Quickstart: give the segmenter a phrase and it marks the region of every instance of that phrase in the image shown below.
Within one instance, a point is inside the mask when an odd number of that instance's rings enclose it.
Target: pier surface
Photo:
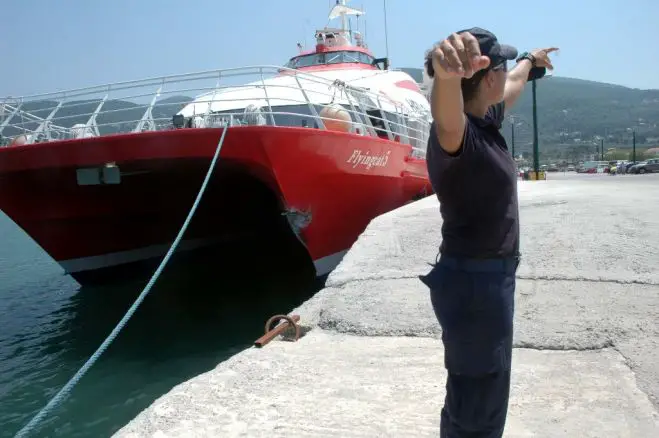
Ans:
[[[445,376],[439,326],[431,308],[428,291],[417,276],[427,272],[437,253],[441,224],[436,197],[430,197],[374,219],[327,281],[326,288],[291,313],[300,314],[302,324],[312,329],[296,343],[277,339],[261,349],[249,348],[207,372],[170,390],[115,435],[119,437],[239,436],[298,437],[438,437]],[[549,181],[519,182],[523,259],[518,271],[512,387],[505,437],[659,437],[659,175],[620,176],[548,174]]]

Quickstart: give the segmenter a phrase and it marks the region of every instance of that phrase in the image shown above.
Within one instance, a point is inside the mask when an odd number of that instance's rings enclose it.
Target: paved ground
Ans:
[[[429,303],[427,290],[418,279],[435,259],[441,222],[436,199],[429,198],[375,219],[328,280],[326,288],[295,311],[312,330],[297,343],[275,341],[262,350],[250,349],[219,365],[216,369],[174,388],[119,432],[117,436],[391,436],[437,436],[440,410],[444,394],[440,330]],[[659,175],[623,176],[550,174],[547,182],[520,182],[523,260],[518,273],[513,389],[506,437],[534,436],[641,437],[659,436],[659,208]]]

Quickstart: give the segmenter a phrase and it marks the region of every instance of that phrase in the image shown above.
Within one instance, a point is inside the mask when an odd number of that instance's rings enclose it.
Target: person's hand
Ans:
[[[433,72],[429,71],[429,74],[439,79],[462,78],[471,78],[478,71],[488,67],[490,63],[490,59],[486,56],[481,55],[480,48],[477,39],[467,31],[459,34],[454,33],[434,47],[429,55]]]
[[[529,53],[535,58],[535,67],[544,67],[550,70],[553,70],[553,66],[550,59],[548,55],[553,52],[560,50],[555,47],[550,47],[552,48],[536,49]]]

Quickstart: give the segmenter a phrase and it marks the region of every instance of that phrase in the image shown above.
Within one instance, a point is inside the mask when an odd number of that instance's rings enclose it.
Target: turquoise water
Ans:
[[[263,251],[256,254],[206,255],[167,269],[128,325],[106,352],[84,377],[65,402],[48,417],[34,437],[108,437],[176,384],[215,367],[218,363],[252,344],[262,334],[264,322],[275,313],[286,313],[313,294],[320,286],[286,260]],[[0,437],[11,437],[38,412],[92,354],[114,327],[142,289],[148,278],[137,279],[117,284],[82,288],[4,215],[0,213],[0,325]],[[273,259],[282,262],[274,266]]]

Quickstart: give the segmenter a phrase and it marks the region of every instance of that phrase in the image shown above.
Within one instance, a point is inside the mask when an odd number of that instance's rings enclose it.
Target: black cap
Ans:
[[[482,28],[475,27],[457,32],[459,34],[463,32],[468,32],[474,36],[478,41],[480,47],[481,55],[486,56],[490,59],[490,68],[492,68],[502,64],[507,61],[516,59],[518,52],[516,48],[510,45],[500,44],[494,34]]]
[[[481,55],[486,56],[490,59],[489,69],[499,66],[507,61],[516,59],[518,52],[516,48],[508,45],[500,44],[494,34],[484,29],[477,27],[463,30],[456,33],[468,32],[476,38],[479,44]],[[434,69],[432,68],[431,53],[430,51],[426,58],[426,67],[428,75],[434,77]]]

